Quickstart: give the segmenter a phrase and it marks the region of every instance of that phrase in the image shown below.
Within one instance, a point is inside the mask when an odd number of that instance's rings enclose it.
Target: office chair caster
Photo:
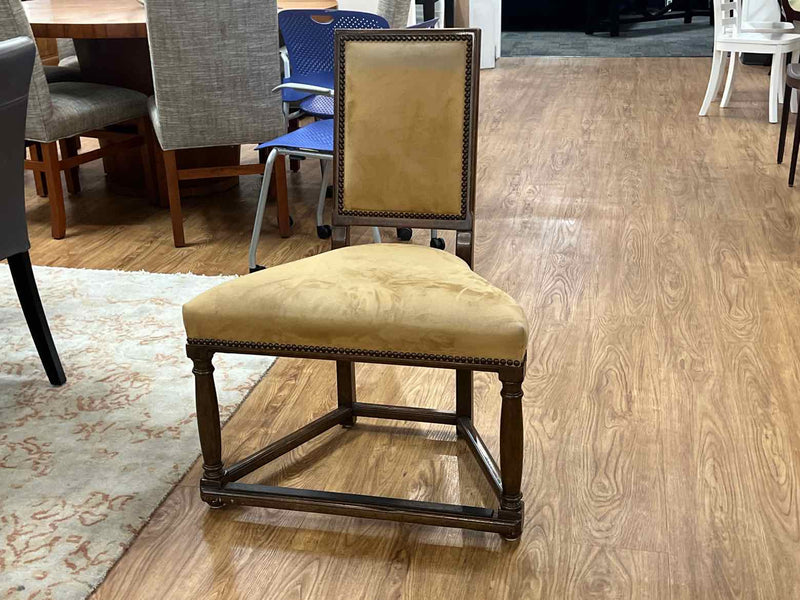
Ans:
[[[405,227],[397,228],[397,238],[402,241],[407,241],[411,240],[413,232],[412,228]]]
[[[318,225],[316,229],[317,233],[319,239],[326,239],[330,238],[332,234],[332,230],[331,226],[326,224],[327,225]]]
[[[430,246],[433,248],[443,250],[445,249],[445,242],[442,238],[438,237],[436,238],[431,238],[430,242]]]

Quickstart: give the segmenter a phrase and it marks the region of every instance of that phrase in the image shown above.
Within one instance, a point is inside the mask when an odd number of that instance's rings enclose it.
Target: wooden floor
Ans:
[[[476,270],[522,302],[532,324],[525,401],[525,469],[526,529],[519,544],[506,543],[497,535],[258,509],[208,510],[197,495],[197,465],[167,499],[96,593],[96,600],[140,598],[294,599],[475,598],[799,598],[800,584],[800,192],[786,187],[787,167],[774,164],[778,128],[766,120],[767,74],[762,68],[742,68],[730,109],[697,118],[710,66],[709,59],[536,59],[504,59],[497,70],[483,73],[479,160]],[[166,272],[243,273],[258,178],[245,179],[235,194],[186,202],[188,249],[171,248],[168,212],[106,192],[99,167],[82,168],[85,194],[68,202],[68,239],[48,240],[47,206],[32,197],[28,207],[35,264]],[[334,430],[258,474],[259,481],[439,501],[491,503],[491,493],[468,452],[445,426],[409,425],[396,430],[364,419],[353,431]],[[230,461],[318,416],[336,403],[333,365],[281,358],[223,431],[224,455]],[[453,408],[455,379],[447,372],[359,366],[358,390],[361,400]],[[320,169],[310,162],[289,179],[297,234],[281,241],[272,222],[265,226],[261,258],[268,266],[319,252],[327,246],[314,237],[313,210]],[[476,375],[476,423],[496,453],[500,386],[492,376]]]

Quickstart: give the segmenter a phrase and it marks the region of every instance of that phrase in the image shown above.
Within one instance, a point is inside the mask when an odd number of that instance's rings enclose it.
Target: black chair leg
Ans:
[[[789,187],[793,186],[794,182],[798,153],[798,148],[800,145],[800,125],[796,120],[793,143],[789,177]]]
[[[56,385],[62,385],[67,381],[52,338],[34,277],[28,251],[8,257],[8,262],[19,300],[30,331],[44,368],[51,384]]]
[[[781,123],[777,159],[778,165],[783,163],[784,149],[790,109],[792,89],[787,85],[785,89]]]

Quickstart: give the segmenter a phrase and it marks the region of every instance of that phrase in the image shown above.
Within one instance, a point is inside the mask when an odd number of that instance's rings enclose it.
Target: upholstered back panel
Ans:
[[[280,84],[276,0],[146,0],[148,31],[158,123],[155,128],[163,149],[173,149],[261,142],[273,138],[284,130],[280,94],[272,93],[272,88]]]
[[[30,86],[26,126],[26,139],[48,139],[47,126],[52,119],[53,109],[47,84],[39,55],[37,50]],[[0,41],[21,36],[25,36],[33,39],[33,34],[20,0],[0,0]]]
[[[36,53],[35,45],[29,37],[18,37],[0,42],[0,71],[3,83],[0,87],[0,178],[2,184],[0,188],[0,260],[27,250],[29,246],[26,223],[24,185],[23,181],[25,150],[24,138],[27,102],[31,75]]]
[[[406,30],[363,32],[337,31],[336,172],[336,222],[353,224],[356,216],[369,225],[369,218],[445,220],[457,228],[470,220],[474,199],[475,130],[477,115],[479,32],[475,30]]]

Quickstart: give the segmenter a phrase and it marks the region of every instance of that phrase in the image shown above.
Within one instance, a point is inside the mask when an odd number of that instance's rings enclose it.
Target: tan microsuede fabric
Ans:
[[[347,41],[345,53],[346,72],[344,125],[344,181],[343,194],[345,211],[385,211],[426,214],[459,215],[461,211],[462,158],[464,121],[466,41],[447,42],[379,43]]]
[[[526,352],[528,325],[523,311],[511,297],[476,274],[460,259],[451,254],[428,247],[398,244],[370,244],[342,248],[264,270],[224,283],[200,295],[183,306],[183,317],[188,338],[233,341],[434,354],[470,358],[521,360]]]

